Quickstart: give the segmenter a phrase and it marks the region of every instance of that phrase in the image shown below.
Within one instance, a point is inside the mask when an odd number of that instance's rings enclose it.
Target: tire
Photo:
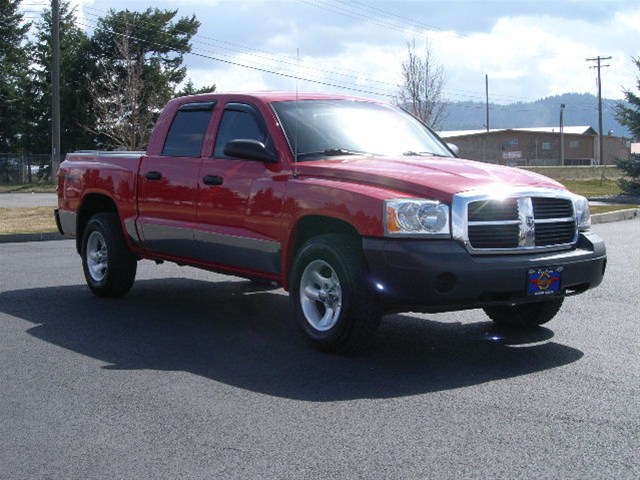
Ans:
[[[488,307],[484,308],[485,313],[498,325],[519,328],[532,328],[546,323],[553,319],[560,309],[565,298],[561,297],[556,299],[512,306],[504,306]]]
[[[296,320],[306,339],[312,346],[320,350],[330,352],[346,352],[360,349],[365,346],[381,321],[381,309],[366,280],[365,269],[360,247],[356,239],[348,235],[329,234],[313,238],[306,242],[296,255],[291,276],[291,291],[290,296]]]
[[[83,235],[81,253],[84,275],[88,286],[95,295],[101,297],[120,297],[126,294],[131,288],[135,279],[137,267],[137,259],[130,251],[125,241],[118,215],[114,213],[100,213],[91,217],[87,224]]]

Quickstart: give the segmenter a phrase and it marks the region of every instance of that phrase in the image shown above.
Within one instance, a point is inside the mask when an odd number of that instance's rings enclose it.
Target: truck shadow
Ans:
[[[56,287],[0,292],[0,311],[37,325],[27,331],[34,337],[106,363],[105,369],[128,370],[146,369],[189,372],[236,387],[275,396],[307,401],[327,401],[397,397],[459,388],[555,368],[575,362],[584,355],[579,350],[551,341],[553,332],[545,328],[519,334],[498,330],[489,322],[470,323],[436,322],[410,315],[397,315],[386,317],[369,350],[355,355],[330,355],[317,352],[306,346],[291,319],[288,296],[281,291],[257,287],[245,281],[211,282],[179,278],[138,281],[127,297],[116,300],[97,299],[83,286]]]

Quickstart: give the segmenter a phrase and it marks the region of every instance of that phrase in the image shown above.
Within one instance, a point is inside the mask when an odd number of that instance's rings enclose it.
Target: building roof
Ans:
[[[559,133],[559,126],[553,127],[540,127],[518,128],[496,129],[490,129],[489,133],[514,131],[544,133]],[[443,138],[448,138],[473,135],[486,134],[486,129],[481,129],[477,130],[442,131],[438,134]],[[592,135],[596,135],[597,133],[591,126],[565,126],[563,129],[565,134]]]

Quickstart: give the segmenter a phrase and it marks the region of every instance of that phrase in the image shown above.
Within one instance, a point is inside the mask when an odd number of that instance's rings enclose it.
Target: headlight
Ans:
[[[390,236],[428,236],[434,238],[450,238],[450,211],[448,206],[437,201],[416,199],[395,199],[385,201],[385,235]]]
[[[574,195],[573,202],[576,215],[577,224],[580,231],[584,231],[589,230],[591,224],[590,211],[588,201],[585,197]]]

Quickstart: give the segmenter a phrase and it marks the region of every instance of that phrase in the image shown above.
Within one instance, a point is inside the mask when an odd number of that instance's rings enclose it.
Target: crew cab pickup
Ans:
[[[206,94],[172,99],[159,116],[146,152],[79,152],[67,155],[58,174],[56,222],[62,234],[75,238],[88,287],[99,297],[124,296],[133,286],[138,259],[169,261],[279,285],[290,292],[293,315],[309,343],[322,350],[350,350],[364,345],[385,313],[406,311],[437,312],[482,308],[495,323],[530,328],[552,320],[567,296],[581,293],[602,283],[607,257],[603,241],[590,231],[589,203],[551,179],[520,169],[460,159],[435,133],[405,111],[385,103],[339,95],[262,92],[253,94]]]

